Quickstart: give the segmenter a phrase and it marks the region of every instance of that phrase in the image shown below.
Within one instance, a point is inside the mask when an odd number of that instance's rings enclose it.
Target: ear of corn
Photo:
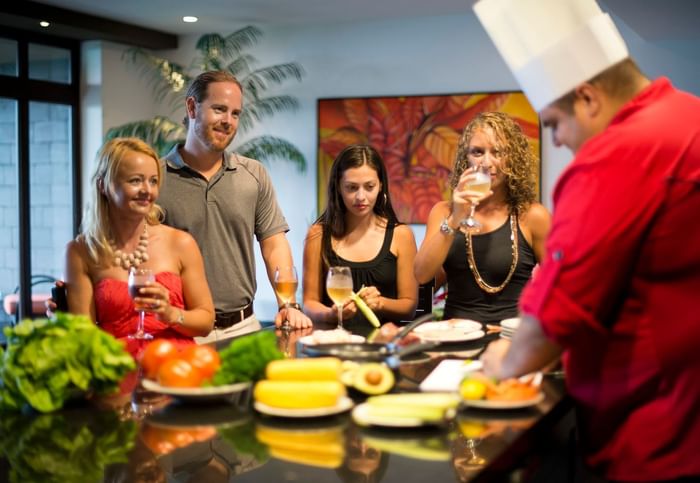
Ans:
[[[335,381],[339,380],[342,369],[342,363],[340,359],[333,357],[321,357],[319,358],[287,359],[283,360],[275,360],[268,363],[266,370],[266,376],[268,380],[289,381]]]
[[[257,383],[254,390],[254,397],[256,401],[273,407],[293,409],[332,407],[338,405],[340,397],[345,396],[345,387],[338,381],[292,381],[262,380]]]

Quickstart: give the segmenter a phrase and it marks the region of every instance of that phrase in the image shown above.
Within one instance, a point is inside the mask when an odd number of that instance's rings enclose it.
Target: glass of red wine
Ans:
[[[129,294],[132,300],[140,296],[140,289],[146,287],[150,281],[151,284],[155,282],[155,277],[151,269],[132,267],[129,272],[128,283]],[[136,309],[139,313],[137,328],[136,332],[129,335],[129,339],[153,339],[152,335],[146,333],[144,328],[145,312],[146,307],[135,302]]]

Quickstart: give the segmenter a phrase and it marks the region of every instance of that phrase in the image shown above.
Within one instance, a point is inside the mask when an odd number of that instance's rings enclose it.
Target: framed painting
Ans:
[[[437,201],[450,199],[449,179],[462,130],[475,115],[483,111],[501,111],[510,115],[522,128],[539,160],[540,156],[540,128],[537,114],[521,91],[467,94],[387,97],[318,99],[318,168],[317,185],[319,214],[325,207],[327,182],[333,160],[342,149],[351,144],[370,144],[379,152],[385,162],[388,174],[393,205],[400,221],[413,224],[425,224],[432,207]],[[539,189],[540,169],[538,164],[538,193]]]

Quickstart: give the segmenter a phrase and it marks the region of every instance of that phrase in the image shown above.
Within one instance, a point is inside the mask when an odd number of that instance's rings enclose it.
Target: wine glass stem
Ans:
[[[145,311],[141,310],[140,312],[139,310],[139,316],[137,329],[136,336],[140,338],[141,337],[143,336],[144,332]]]
[[[474,218],[475,213],[476,205],[472,203],[471,205],[469,218],[471,219],[475,219]]]
[[[342,305],[337,305],[338,315],[338,329],[343,329],[342,318]]]

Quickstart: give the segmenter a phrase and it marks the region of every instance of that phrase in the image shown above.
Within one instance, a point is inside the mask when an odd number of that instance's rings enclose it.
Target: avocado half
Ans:
[[[392,389],[395,383],[395,378],[393,372],[385,365],[381,363],[364,363],[357,368],[354,375],[353,386],[356,390],[368,395],[378,395],[387,393]]]

